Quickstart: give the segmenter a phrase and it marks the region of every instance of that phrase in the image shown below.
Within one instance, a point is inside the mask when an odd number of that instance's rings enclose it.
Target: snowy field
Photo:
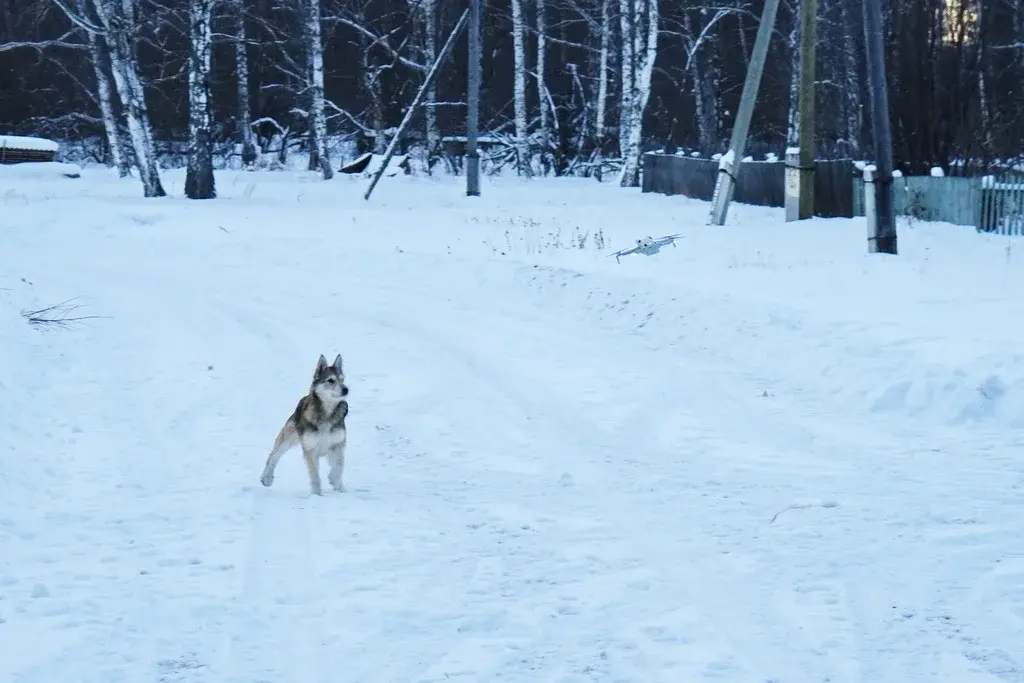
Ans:
[[[304,173],[220,173],[218,201],[143,200],[138,182],[87,169],[80,180],[4,177],[0,187],[0,682],[9,683],[419,683],[450,681],[677,683],[1024,682],[1024,242],[945,225],[901,225],[900,257],[867,256],[863,219],[783,224],[781,211],[733,205],[728,228],[706,227],[708,204],[578,180],[485,180],[483,198],[466,199],[459,179],[385,178],[369,203],[360,198],[367,181],[343,176],[326,184]],[[307,387],[317,356],[343,353],[352,394],[346,492],[310,497],[300,454],[286,454],[271,490],[257,481],[274,435]],[[66,327],[28,325],[20,313],[75,298],[76,314],[100,316]],[[685,236],[655,256],[609,257],[638,238],[679,232]],[[164,178],[171,195],[181,197],[183,174]]]

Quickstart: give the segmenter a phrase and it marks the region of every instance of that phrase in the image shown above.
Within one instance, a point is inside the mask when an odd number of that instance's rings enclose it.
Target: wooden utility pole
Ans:
[[[814,154],[816,79],[816,30],[817,0],[801,0],[801,64],[799,102],[798,170],[796,170],[798,185],[798,195],[792,199],[787,191],[787,220],[806,220],[813,217],[815,202],[815,163]],[[791,162],[787,153],[787,165]],[[792,172],[787,169],[787,174]]]
[[[866,184],[867,191],[874,190],[876,218],[868,217],[869,230],[868,243],[868,253],[897,254],[897,237],[892,192],[893,172],[892,146],[884,55],[884,48],[881,7],[879,0],[863,0],[864,26],[873,136],[875,149],[875,172],[872,184]]]
[[[469,0],[468,43],[467,121],[466,126],[466,196],[480,196],[480,164],[478,150],[479,105],[481,74],[481,4],[483,0]]]
[[[765,0],[762,16],[751,56],[731,138],[729,150],[719,163],[719,171],[713,196],[710,223],[716,225],[724,225],[730,202],[734,193],[736,172],[741,161],[756,99],[780,0]]]
[[[435,79],[441,64],[451,50],[458,36],[466,25],[469,8],[463,12],[431,68],[428,72],[420,89],[407,109],[404,117],[385,151],[382,163],[374,175],[364,195],[365,201],[369,199],[375,187],[385,171],[390,160],[396,151],[403,132],[408,125],[421,102],[427,90]]]

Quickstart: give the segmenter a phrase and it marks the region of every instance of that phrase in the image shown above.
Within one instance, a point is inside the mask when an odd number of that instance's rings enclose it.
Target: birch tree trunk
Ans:
[[[598,84],[595,120],[595,133],[598,155],[602,155],[606,131],[606,120],[608,89],[608,70],[609,52],[611,40],[611,0],[601,0],[601,40],[600,44]]]
[[[630,0],[633,10],[634,21],[631,36],[633,60],[632,94],[630,95],[629,124],[629,133],[623,156],[623,165],[619,184],[624,187],[637,187],[640,183],[640,165],[641,145],[644,113],[650,96],[652,75],[657,52],[659,25],[659,15],[658,0]],[[642,21],[646,17],[646,27]]]
[[[801,0],[793,0],[790,4],[792,19],[792,26],[788,39],[790,60],[789,97],[789,104],[787,122],[787,137],[786,144],[788,148],[794,148],[798,146],[799,130],[799,108],[800,66],[801,62],[800,51],[800,14]]]
[[[97,94],[105,133],[107,138],[111,161],[118,171],[119,177],[127,177],[130,172],[130,164],[125,154],[118,124],[118,119],[115,113],[112,88],[104,67],[109,60],[108,53],[104,44],[95,33],[90,31],[88,35],[90,60],[92,64],[97,84]]]
[[[236,122],[238,139],[241,146],[241,160],[244,168],[252,168],[257,158],[256,148],[251,123],[251,108],[249,90],[249,68],[247,35],[245,24],[245,0],[235,0],[235,50],[237,95],[236,106]]]
[[[94,0],[94,6],[104,30],[104,38],[108,47],[111,63],[111,71],[118,94],[124,107],[133,149],[146,197],[161,197],[167,195],[162,185],[156,161],[149,116],[146,106],[134,43],[135,11],[134,0]]]
[[[121,16],[126,18],[127,29],[123,34],[126,41],[126,53],[131,58],[125,63],[128,67],[125,72],[126,77],[135,96],[134,99],[137,103],[139,118],[143,123],[142,132],[146,140],[148,151],[147,157],[150,161],[154,174],[159,182],[158,162],[153,135],[153,129],[145,99],[145,89],[139,67],[137,48],[134,32],[139,25],[137,14],[137,0],[121,0],[121,5],[123,12]],[[161,183],[160,192],[164,192]]]
[[[635,15],[635,4],[637,0],[619,0],[620,50],[620,73],[621,77],[619,111],[619,143],[620,157],[625,160],[630,132],[632,102],[635,88],[634,83],[636,68],[632,37],[636,26]]]
[[[597,58],[598,84],[594,107],[595,111],[594,148],[592,155],[592,175],[599,182],[603,180],[602,164],[606,145],[609,59],[612,40],[611,7],[612,0],[601,0],[600,45]]]
[[[130,174],[131,166],[124,149],[113,98],[114,94],[105,69],[110,60],[106,45],[94,31],[87,31],[89,56],[93,68],[97,86],[97,99],[99,103],[101,117],[110,152],[110,160],[118,171],[119,177],[126,177]],[[76,10],[80,16],[85,17],[88,13],[85,0],[76,0]]]
[[[526,99],[525,29],[522,4],[523,0],[511,0],[513,27],[514,67],[514,112],[515,146],[517,158],[517,166],[519,174],[528,177],[532,177],[532,171],[528,133]]]
[[[428,171],[436,161],[440,146],[440,136],[438,127],[436,106],[437,98],[437,88],[435,80],[428,88],[424,105],[425,131]],[[423,9],[425,61],[428,65],[432,65],[436,59],[437,53],[437,20],[436,16],[437,0],[422,0]]]
[[[320,0],[307,0],[306,30],[308,58],[310,70],[310,110],[308,114],[308,120],[312,130],[314,149],[324,179],[329,181],[334,175],[327,150],[327,129],[325,107],[323,49],[321,27]]]
[[[308,0],[302,0],[301,9],[303,13],[303,31],[307,33],[306,38],[306,48],[304,54],[305,59],[306,99],[306,147],[308,152],[307,171],[321,171],[321,159],[316,128],[313,116],[314,105],[312,99],[313,50],[310,46],[310,40],[308,34],[308,15],[309,9]]]
[[[541,161],[543,165],[545,175],[549,172],[551,155],[551,143],[548,95],[545,76],[546,60],[546,43],[545,0],[536,0],[537,44],[536,76],[539,112],[539,144],[541,152]]]
[[[210,199],[216,197],[214,174],[213,170],[209,80],[212,44],[211,25],[213,0],[191,0],[189,9],[190,37],[188,88],[189,92],[189,143],[185,185],[185,195],[191,199]]]

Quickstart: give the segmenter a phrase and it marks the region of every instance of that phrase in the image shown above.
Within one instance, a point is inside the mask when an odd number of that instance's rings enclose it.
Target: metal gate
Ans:
[[[978,231],[1008,235],[1024,235],[1024,173],[1012,173],[999,176],[986,176],[982,178],[980,215],[977,227]]]

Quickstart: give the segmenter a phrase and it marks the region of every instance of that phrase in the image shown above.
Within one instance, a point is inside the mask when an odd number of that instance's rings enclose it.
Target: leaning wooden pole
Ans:
[[[713,196],[710,223],[716,225],[724,225],[728,210],[735,188],[735,175],[741,161],[773,30],[780,0],[766,0],[751,57],[731,138],[729,150],[719,163],[719,171]]]
[[[385,171],[390,160],[396,151],[403,132],[410,122],[421,102],[426,92],[436,77],[440,66],[453,47],[458,36],[466,25],[470,9],[466,9],[462,14],[428,73],[421,87],[406,112],[394,136],[386,149],[382,163],[374,175],[368,188],[364,195],[364,200],[368,200],[377,184]]]

